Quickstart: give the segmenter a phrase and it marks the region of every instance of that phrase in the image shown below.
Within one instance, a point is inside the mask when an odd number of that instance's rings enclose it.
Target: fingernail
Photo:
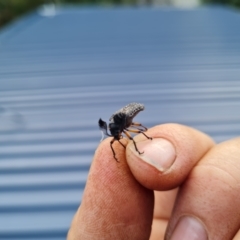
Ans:
[[[161,171],[165,171],[167,169],[174,163],[176,156],[175,148],[174,147],[171,142],[165,139],[161,138],[154,138],[156,139],[143,141],[137,143],[137,147],[139,151],[144,153],[139,155],[132,143],[130,147],[131,151],[141,159],[156,168]]]
[[[177,224],[176,228],[175,228],[173,233],[171,237],[170,236],[170,240],[177,240],[181,239],[188,240],[207,240],[208,238],[207,234],[204,227],[203,226],[198,220],[192,217],[182,217]]]

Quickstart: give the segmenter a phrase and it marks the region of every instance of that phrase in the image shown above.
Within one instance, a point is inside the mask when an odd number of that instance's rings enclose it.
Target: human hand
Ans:
[[[79,239],[90,240],[101,239],[128,239],[135,240],[148,239],[152,240],[159,239],[166,239],[217,240],[240,239],[239,227],[240,223],[240,139],[234,139],[215,146],[210,137],[194,129],[175,124],[165,124],[148,129],[147,135],[154,139],[148,140],[140,134],[135,137],[138,149],[145,152],[140,156],[135,150],[131,140],[128,144],[126,150],[118,143],[113,144],[120,164],[114,160],[110,146],[111,137],[102,142],[96,151],[89,175],[81,204],[73,220],[68,236],[68,240]],[[127,144],[127,139],[121,139],[123,143]]]

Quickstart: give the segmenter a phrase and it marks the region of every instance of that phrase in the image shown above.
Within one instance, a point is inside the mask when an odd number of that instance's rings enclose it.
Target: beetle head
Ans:
[[[119,124],[114,123],[110,123],[109,126],[110,131],[112,136],[116,139],[120,139],[121,137],[122,130]]]

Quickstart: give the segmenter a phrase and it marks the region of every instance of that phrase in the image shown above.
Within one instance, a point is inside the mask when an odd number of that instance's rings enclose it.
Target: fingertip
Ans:
[[[126,139],[121,139],[121,143],[117,142],[119,141],[114,141],[111,149],[111,144],[112,138],[107,138],[100,142],[100,143],[95,152],[94,159],[93,157],[93,162],[103,161],[104,158],[104,164],[108,164],[108,163],[113,161],[116,162],[125,162],[125,147],[123,146],[127,146],[128,140]],[[115,156],[114,158],[114,154],[115,152]],[[113,151],[112,149],[113,147]]]
[[[169,190],[178,186],[183,182],[188,174],[196,163],[214,144],[213,140],[205,134],[189,127],[177,124],[162,124],[164,125],[159,125],[152,128],[147,131],[147,135],[153,138],[153,140],[146,139],[143,135],[139,134],[134,138],[137,143],[138,150],[144,154],[138,154],[135,149],[131,141],[127,146],[126,155],[129,166],[133,174],[142,185],[153,190]]]

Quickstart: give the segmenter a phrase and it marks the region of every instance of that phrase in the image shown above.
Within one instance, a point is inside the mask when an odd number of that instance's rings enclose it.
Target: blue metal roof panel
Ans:
[[[49,17],[43,16],[36,12],[29,15],[0,32],[0,193],[0,239],[64,239],[71,220],[81,198],[92,157],[101,137],[97,124],[98,118],[109,119],[112,113],[130,102],[140,102],[145,104],[146,110],[137,116],[147,127],[166,122],[177,122],[192,126],[209,134],[218,142],[240,135],[240,118],[239,114],[240,98],[239,64],[240,60],[240,33],[238,29],[240,22],[240,16],[236,11],[219,8],[203,8],[188,10],[182,10],[171,8],[65,8],[56,9],[56,15]]]

